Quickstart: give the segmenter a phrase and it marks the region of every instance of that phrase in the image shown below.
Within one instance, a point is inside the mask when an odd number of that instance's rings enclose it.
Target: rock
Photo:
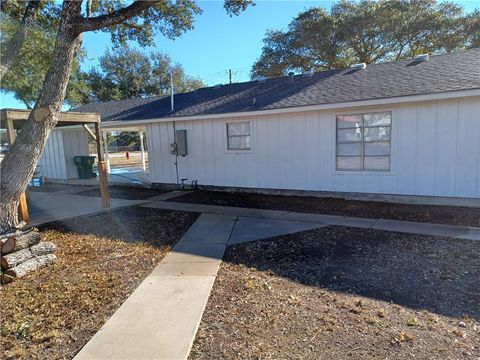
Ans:
[[[466,323],[462,321],[461,320],[458,324],[459,327],[461,327],[465,328],[466,327]]]

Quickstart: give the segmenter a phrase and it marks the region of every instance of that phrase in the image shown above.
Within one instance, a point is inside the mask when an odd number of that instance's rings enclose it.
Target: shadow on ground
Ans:
[[[41,226],[41,230],[55,230],[63,232],[70,232],[80,234],[89,234],[101,237],[129,242],[145,242],[155,246],[173,245],[172,239],[178,240],[197,218],[199,214],[186,212],[154,209],[139,207],[130,207],[117,210],[109,211],[94,215],[87,215],[49,223]]]
[[[480,319],[480,309],[478,301],[480,297],[480,242],[364,229],[330,226],[324,228],[228,247],[223,261],[249,266],[262,271],[270,271],[279,276],[307,285],[315,286],[341,292],[345,292],[386,301],[416,309],[424,309],[443,315],[457,317],[466,315]]]

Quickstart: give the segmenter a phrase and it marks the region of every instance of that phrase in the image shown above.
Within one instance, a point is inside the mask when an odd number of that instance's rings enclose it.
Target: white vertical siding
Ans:
[[[55,179],[60,179],[64,180],[78,177],[76,168],[73,162],[73,156],[78,155],[88,155],[88,136],[83,129],[53,129],[50,135],[39,162],[41,175],[46,178]]]
[[[357,108],[341,112],[392,111],[391,172],[359,172],[335,171],[335,116],[338,112],[332,110],[324,111],[300,112],[276,115],[254,116],[242,119],[221,119],[182,121],[176,123],[177,129],[187,129],[189,155],[178,159],[179,177],[197,181],[205,185],[354,192],[418,195],[473,197],[480,199],[480,98],[469,98],[401,104],[371,108]],[[170,153],[169,144],[174,141],[173,123],[151,123],[148,128],[151,163],[150,174],[152,183],[176,183],[174,157]],[[230,152],[226,150],[226,121],[248,121],[252,122],[252,152]]]
[[[67,179],[77,178],[78,174],[76,166],[73,161],[73,156],[88,156],[88,136],[84,129],[76,129],[74,130],[63,130],[64,151],[66,171]]]
[[[63,135],[61,130],[56,129],[52,130],[48,139],[46,145],[39,161],[40,171],[43,176],[47,178],[58,179],[67,179],[66,164],[65,165],[64,148]]]

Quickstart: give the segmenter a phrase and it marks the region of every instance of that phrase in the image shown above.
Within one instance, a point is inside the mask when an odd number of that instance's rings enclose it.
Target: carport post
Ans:
[[[109,194],[108,181],[106,169],[106,164],[103,156],[102,135],[100,124],[99,122],[95,122],[95,131],[97,147],[98,167],[99,176],[100,192],[103,207],[106,208],[110,207],[110,199]]]
[[[142,166],[144,172],[146,169],[145,152],[144,146],[144,142],[143,131],[140,131],[139,134],[140,138],[141,156]]]
[[[108,148],[108,144],[107,137],[108,133],[109,132],[105,131],[103,133],[103,139],[104,143],[105,153],[106,169],[107,173],[110,173],[111,169],[110,168],[110,162]]]

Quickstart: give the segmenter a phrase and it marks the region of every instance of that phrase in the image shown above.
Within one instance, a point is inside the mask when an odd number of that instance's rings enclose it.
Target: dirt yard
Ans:
[[[189,359],[438,359],[478,359],[480,355],[480,242],[337,227],[327,227],[321,229],[229,247],[214,286]]]
[[[379,218],[399,220],[421,222],[449,224],[465,226],[480,226],[480,208],[445,206],[435,206],[400,204],[370,201],[348,200],[336,198],[299,196],[269,195],[237,192],[203,191],[196,191],[172,199],[169,201],[178,202],[254,208],[279,210],[348,216],[372,218]]]
[[[197,218],[198,214],[141,208],[129,208],[93,216],[85,216],[66,221],[50,224],[41,229],[43,240],[57,244],[57,263],[0,288],[1,349],[1,359],[71,359],[86,343],[160,261]]]

